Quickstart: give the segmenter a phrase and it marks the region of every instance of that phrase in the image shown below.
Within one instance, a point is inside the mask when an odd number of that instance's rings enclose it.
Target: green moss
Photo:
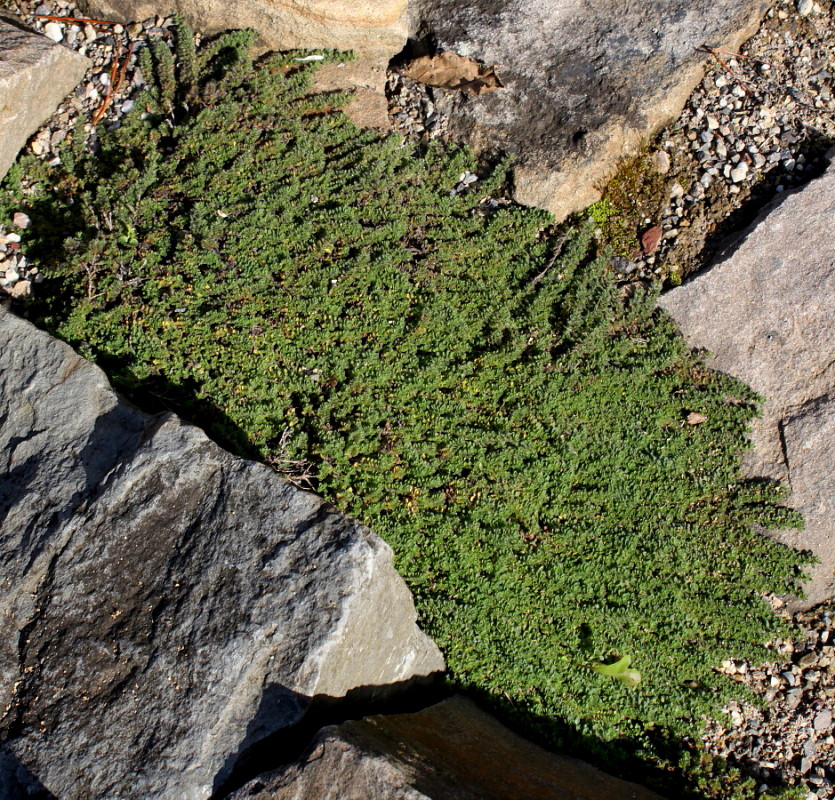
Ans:
[[[651,145],[643,148],[638,155],[621,161],[615,174],[602,191],[602,198],[583,213],[596,222],[599,228],[599,238],[610,246],[618,256],[632,258],[640,249],[640,234],[649,227],[660,222],[662,209],[669,203],[668,187],[669,177],[658,172],[652,165],[652,153],[656,146]],[[660,264],[664,273],[663,277],[667,278],[666,271]]]
[[[752,530],[797,523],[772,484],[741,482],[739,452],[758,399],[746,386],[704,368],[648,294],[638,294],[625,306],[593,244],[593,222],[575,225],[555,260],[556,244],[544,212],[487,202],[505,181],[501,168],[462,194],[450,194],[463,171],[476,169],[469,152],[432,147],[422,157],[396,139],[360,131],[332,107],[338,98],[309,96],[311,68],[289,53],[251,62],[242,33],[175,62],[159,47],[145,54],[145,74],[160,79],[135,105],[151,109],[101,137],[101,152],[91,157],[77,140],[55,169],[26,160],[5,185],[0,214],[26,209],[33,220],[24,245],[48,278],[29,314],[104,365],[121,388],[136,395],[160,397],[228,443],[313,482],[318,491],[387,539],[416,598],[421,623],[443,648],[455,682],[499,703],[509,702],[520,724],[555,743],[587,737],[646,755],[655,739],[691,733],[740,688],[712,669],[725,657],[768,658],[760,642],[786,632],[761,595],[795,591],[802,558]],[[627,656],[642,680],[635,686],[592,669]],[[685,423],[691,410],[706,415],[703,425]]]

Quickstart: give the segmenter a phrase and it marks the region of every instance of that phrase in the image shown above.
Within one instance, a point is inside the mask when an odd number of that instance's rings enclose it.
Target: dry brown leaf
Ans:
[[[493,67],[489,67],[450,51],[446,51],[438,55],[420,57],[406,64],[402,71],[407,76],[417,81],[433,87],[463,91],[478,95],[494,90],[503,86]]]
[[[663,234],[663,230],[660,225],[655,225],[644,232],[641,238],[641,243],[644,254],[649,255],[653,254],[656,250]]]
[[[687,423],[691,425],[697,425],[703,423],[707,421],[707,417],[699,412],[690,412],[686,419]]]

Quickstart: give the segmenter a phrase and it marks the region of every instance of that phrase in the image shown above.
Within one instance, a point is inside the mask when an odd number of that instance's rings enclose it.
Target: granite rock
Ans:
[[[805,515],[805,529],[777,534],[782,541],[801,549],[811,549],[821,560],[807,586],[807,606],[819,602],[835,594],[835,442],[835,237],[835,164],[827,172],[764,213],[749,230],[733,252],[717,260],[709,270],[663,296],[659,302],[676,320],[690,345],[711,351],[711,365],[748,383],[765,398],[762,418],[754,421],[751,436],[755,448],[745,456],[747,474],[783,481],[791,490],[790,504]]]
[[[701,48],[706,45],[733,51],[755,31],[768,4],[762,0],[656,0],[605,0],[595,3],[561,0],[413,0],[409,6],[411,38],[437,51],[451,51],[494,68],[504,88],[478,96],[452,91],[435,91],[437,110],[448,116],[451,135],[478,148],[504,150],[515,154],[515,198],[520,202],[549,209],[559,220],[599,199],[600,189],[615,172],[619,159],[635,153],[648,137],[677,115],[701,77],[708,56]]]
[[[14,23],[8,18],[0,14],[0,136],[0,178],[5,175],[23,145],[53,113],[59,104],[81,80],[90,63],[88,59]]]
[[[0,623],[0,736],[5,753],[0,762],[0,797],[16,797],[12,788],[25,774],[61,800],[128,797],[204,800],[226,779],[240,754],[268,735],[298,723],[314,696],[341,697],[356,687],[380,687],[443,670],[441,652],[417,629],[411,594],[393,568],[390,548],[371,532],[259,464],[234,457],[170,413],[149,417],[130,406],[113,391],[102,372],[67,346],[5,311],[0,316]]]

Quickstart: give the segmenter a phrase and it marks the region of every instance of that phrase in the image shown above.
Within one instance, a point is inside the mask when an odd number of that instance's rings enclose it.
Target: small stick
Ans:
[[[531,280],[531,286],[537,285],[545,276],[549,270],[553,267],[561,253],[564,245],[570,233],[566,233],[556,242],[551,257],[542,271]]]
[[[120,66],[119,61],[122,50],[121,42],[117,38],[117,52],[111,66],[110,78],[107,91],[102,103],[92,121],[94,127],[101,119],[109,107],[113,98],[120,88],[125,76],[129,64],[134,52],[135,42],[130,45],[124,60]]]
[[[52,21],[70,23],[81,23],[101,26],[114,27],[121,23],[92,19],[60,16],[56,15],[35,14],[34,17],[38,19],[44,19]]]
[[[121,66],[112,92],[117,94],[121,87],[131,60],[135,51],[136,42],[131,42],[128,48],[127,54]]]
[[[717,48],[713,48],[708,46],[704,46],[696,49],[703,51],[711,53],[711,54],[720,53],[731,56],[754,61],[758,63],[764,64],[772,68],[774,65],[762,59],[731,51],[728,51]]]
[[[753,97],[753,93],[746,84],[748,83],[744,79],[737,77],[726,63],[719,57],[718,53],[723,52],[708,46],[702,46],[701,48],[697,48],[697,50],[710,53],[732,78],[740,84],[745,92],[751,97]]]

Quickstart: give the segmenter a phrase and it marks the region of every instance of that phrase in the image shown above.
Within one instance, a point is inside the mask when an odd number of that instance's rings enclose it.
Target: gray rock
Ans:
[[[494,66],[505,88],[478,96],[436,90],[439,109],[450,117],[451,134],[480,148],[500,148],[516,154],[515,195],[520,202],[549,209],[560,219],[600,198],[599,189],[615,171],[619,159],[638,150],[644,140],[679,113],[692,89],[702,77],[706,54],[699,49],[705,44],[732,51],[755,32],[768,3],[761,0],[654,0],[647,2],[608,0],[592,4],[569,0],[414,0],[409,6],[411,36],[432,41],[440,48]]]
[[[828,731],[832,724],[832,713],[830,709],[824,709],[816,715],[813,725],[815,731],[820,732]]]
[[[0,320],[0,558],[0,741],[5,741],[5,771],[0,770],[0,797],[9,797],[22,770],[62,800],[112,797],[203,799],[227,776],[238,754],[268,734],[298,722],[313,695],[341,697],[355,687],[381,687],[444,669],[439,649],[417,629],[411,595],[393,568],[391,551],[378,537],[261,465],[234,457],[173,415],[147,416],[118,398],[99,369],[30,324],[3,311]]]
[[[792,546],[811,549],[821,560],[807,586],[808,606],[832,596],[835,589],[835,468],[831,455],[835,449],[835,243],[832,233],[835,216],[835,165],[825,174],[760,217],[731,256],[718,260],[711,269],[662,297],[660,303],[676,319],[690,346],[711,350],[713,366],[745,381],[766,398],[761,419],[755,420],[751,435],[755,448],[745,456],[747,474],[783,480],[791,490],[790,504],[805,515],[805,530],[775,534]]]
[[[0,178],[4,176],[27,140],[50,116],[62,100],[80,81],[90,63],[88,59],[54,43],[45,37],[19,27],[0,14],[0,127]]]
[[[407,27],[406,0],[364,0],[360,3],[343,0],[235,0],[232,4],[227,0],[85,0],[81,3],[91,15],[128,22],[179,12],[198,30],[208,33],[234,28],[253,28],[258,31],[265,46],[276,50],[326,48],[352,51],[361,56],[390,58],[401,50],[406,41]]]
[[[547,752],[516,735],[467,700],[456,696],[417,713],[374,717],[323,729],[308,752],[296,763],[258,777],[231,796],[228,800],[343,800],[349,798],[404,800],[536,800],[543,798],[571,798],[575,800],[659,800],[659,796],[635,784],[616,779],[580,761]]]

